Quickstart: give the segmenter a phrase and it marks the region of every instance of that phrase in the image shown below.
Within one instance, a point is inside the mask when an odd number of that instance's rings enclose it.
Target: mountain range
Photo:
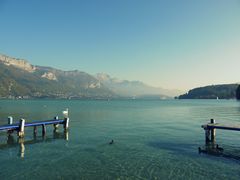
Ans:
[[[0,98],[48,98],[71,99],[78,99],[91,98],[95,99],[128,98],[158,98],[163,99],[175,96],[181,94],[181,92],[176,90],[170,90],[148,86],[142,82],[136,81],[120,80],[116,78],[113,78],[103,72],[96,75],[92,75],[78,70],[68,71],[61,70],[50,67],[39,66],[30,64],[27,60],[10,57],[6,55],[0,54]]]

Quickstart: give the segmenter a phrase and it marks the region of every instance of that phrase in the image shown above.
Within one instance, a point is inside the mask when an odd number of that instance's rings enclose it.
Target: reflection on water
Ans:
[[[40,143],[52,141],[58,139],[65,139],[67,142],[69,139],[69,133],[68,131],[60,132],[58,130],[54,130],[53,133],[52,137],[46,136],[47,135],[41,136],[36,136],[36,134],[34,134],[33,139],[27,140],[25,141],[24,137],[19,137],[15,138],[14,135],[10,134],[8,134],[6,143],[0,144],[0,149],[3,149],[12,147],[20,145],[19,146],[19,157],[24,158],[25,152],[25,145]]]
[[[63,131],[65,132],[60,132],[58,131],[60,130],[56,129],[54,130],[53,131],[53,139],[65,139],[67,142],[69,139],[69,134],[68,130]]]
[[[217,142],[208,142],[210,143],[206,143],[205,146],[197,148],[200,155],[201,153],[205,154],[220,157],[226,158],[228,159],[232,159],[240,161],[240,152],[239,150],[235,151],[234,148],[235,147],[229,147],[231,146],[226,147],[226,148],[221,145],[217,144],[215,143]]]
[[[24,138],[22,137],[20,138],[18,138],[18,143],[20,144],[20,148],[19,155],[21,158],[24,158],[25,148],[24,142]]]

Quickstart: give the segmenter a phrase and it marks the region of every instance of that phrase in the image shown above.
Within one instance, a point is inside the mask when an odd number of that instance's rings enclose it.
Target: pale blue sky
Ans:
[[[150,85],[185,90],[199,86],[211,84],[240,82],[240,0],[170,0],[166,1],[156,0],[43,0],[0,0],[0,53],[27,59],[33,64],[51,66],[66,70],[76,69],[93,74],[100,72],[104,72],[121,79],[140,80]]]

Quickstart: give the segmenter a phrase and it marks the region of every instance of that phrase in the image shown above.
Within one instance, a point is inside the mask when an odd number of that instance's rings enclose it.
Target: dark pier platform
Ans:
[[[216,133],[216,129],[229,130],[236,131],[240,131],[240,125],[225,125],[218,123],[217,124],[213,118],[212,120],[211,118],[210,123],[200,126],[205,130],[205,136],[206,142],[213,142],[215,141]]]

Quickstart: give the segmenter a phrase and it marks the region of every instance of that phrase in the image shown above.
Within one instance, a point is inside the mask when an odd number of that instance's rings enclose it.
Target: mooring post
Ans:
[[[211,142],[214,142],[215,140],[216,133],[216,129],[214,128],[212,128],[211,131]],[[211,119],[210,122],[211,124],[215,124],[215,120],[213,119]]]
[[[54,131],[56,131],[59,126],[59,124],[53,124],[54,128]],[[54,119],[57,120],[58,120],[58,116],[55,116]]]
[[[18,135],[19,137],[23,137],[24,135],[25,119],[20,119],[19,126]]]
[[[68,118],[64,118],[64,129],[65,131],[68,130],[69,126],[69,118],[67,117]]]
[[[42,126],[42,136],[45,136],[46,132],[46,127],[44,123]]]

